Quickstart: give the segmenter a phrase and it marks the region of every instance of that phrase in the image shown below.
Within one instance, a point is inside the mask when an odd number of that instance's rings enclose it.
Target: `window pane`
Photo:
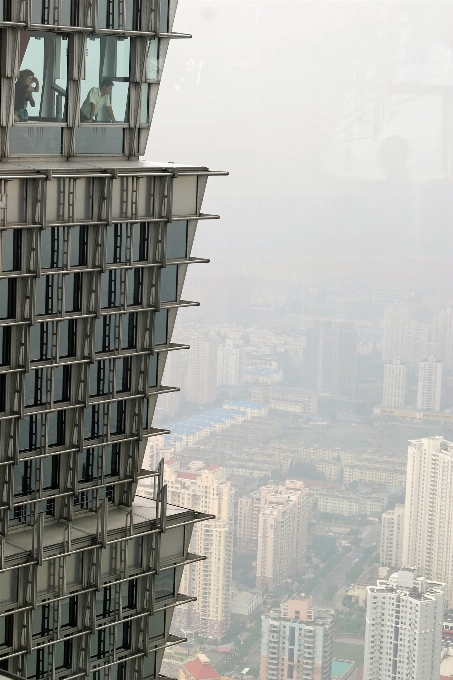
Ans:
[[[59,322],[60,344],[60,350],[59,348],[60,358],[76,356],[77,336],[77,319],[71,319]]]
[[[66,366],[61,366],[54,368],[54,402],[68,401],[70,398],[71,372],[71,365]]]
[[[44,389],[44,373],[43,369],[37,369],[25,374],[24,385],[24,396],[25,400],[24,403],[26,407],[36,405],[43,404],[45,396]]]
[[[71,11],[71,0],[59,0],[59,2],[51,3],[41,0],[31,0],[31,20],[32,24],[60,25],[63,26],[78,25],[77,20],[77,11]],[[76,2],[75,5],[73,9],[76,10]]]
[[[65,411],[59,411],[48,414],[48,429],[47,427],[48,445],[53,446],[64,444]]]
[[[104,470],[106,476],[117,476],[119,472],[119,462],[120,444],[107,445],[109,446],[104,447]]]
[[[157,384],[157,375],[158,355],[156,354],[150,355],[149,360],[149,386],[154,388]]]
[[[36,315],[43,315],[52,314],[56,312],[57,295],[57,275],[46,275],[36,280]]]
[[[75,129],[75,148],[76,154],[122,154],[123,150],[123,129],[119,127],[95,127],[91,128],[87,127],[80,127]]]
[[[0,279],[0,318],[14,318],[16,314],[16,279]]]
[[[87,77],[81,83],[81,122],[109,122],[113,120],[120,122],[128,122],[129,61],[130,63],[130,39],[113,36],[102,36],[88,39],[87,44],[86,71]]]
[[[81,306],[82,275],[81,273],[77,273],[73,274],[65,275],[65,310],[68,312],[75,311],[79,311]]]
[[[125,262],[126,256],[126,224],[114,224],[107,227],[107,262],[108,264]]]
[[[149,620],[149,636],[150,640],[158,639],[164,637],[165,633],[165,610],[162,610],[155,613]]]
[[[29,154],[36,155],[61,154],[61,127],[49,127],[27,126],[23,124],[9,128],[9,147],[11,155],[27,155]]]
[[[155,670],[156,662],[156,652],[150,652],[147,657],[144,657],[143,666],[143,678],[146,679],[150,678],[154,678],[156,674],[156,668]]]
[[[159,32],[163,33],[167,33],[169,31],[168,18],[168,10],[169,0],[160,0],[160,21]]]
[[[142,83],[141,90],[141,98],[140,121],[141,124],[145,124],[149,123],[149,87],[150,87],[148,83]]]
[[[83,225],[84,226],[76,226],[71,228],[71,266],[83,266],[87,264],[87,243],[88,233],[87,226]]]
[[[158,59],[159,43],[158,39],[151,39],[148,44],[148,47],[146,63],[146,79],[151,81],[158,80],[159,76],[159,64]]]
[[[11,338],[11,327],[5,327],[0,329],[0,359],[1,365],[10,365]]]
[[[131,313],[122,315],[122,349],[128,349],[135,348],[136,344],[137,313]]]
[[[62,230],[57,227],[51,227],[41,231],[41,256],[42,268],[58,268],[62,266],[62,253],[63,237]]]
[[[97,320],[96,321],[95,329],[96,339],[96,352],[106,352],[113,349],[113,333],[115,318],[111,316],[104,316]]]
[[[116,361],[116,391],[121,392],[130,391],[131,366],[131,357],[126,357]]]
[[[162,310],[155,314],[155,345],[163,344],[167,344],[167,320],[168,314],[167,310]]]
[[[22,233],[20,229],[9,229],[2,232],[2,271],[16,271],[21,269],[21,251]]]
[[[142,304],[143,276],[143,268],[136,268],[128,271],[128,296],[127,305],[138,305]]]
[[[187,220],[178,220],[168,224],[167,229],[167,259],[185,259],[187,255]]]
[[[31,361],[43,361],[51,358],[51,323],[45,322],[47,323],[40,323],[36,324],[30,328],[30,357]]]
[[[121,270],[113,269],[101,274],[101,308],[107,308],[115,307],[119,306]]]
[[[160,572],[155,578],[155,594],[156,600],[173,597],[174,595],[174,585],[175,569],[169,569]]]
[[[149,227],[148,223],[138,223],[133,225],[133,257],[134,261],[148,261]]]
[[[59,484],[60,455],[55,455],[53,456],[47,456],[41,459],[41,472],[43,483],[43,489],[54,489],[58,488]]]
[[[177,265],[170,265],[165,268],[161,268],[161,301],[164,302],[176,301],[177,297],[177,277],[178,269]]]
[[[67,54],[68,38],[51,32],[30,31],[21,33],[20,68],[19,76],[15,84],[14,116],[16,122],[36,121],[55,122],[60,122],[65,120],[67,80]],[[34,140],[30,140],[30,144],[39,140],[40,134]],[[42,136],[48,137],[47,127]]]
[[[120,434],[124,433],[125,427],[125,422],[126,402],[121,401],[111,403],[111,407],[110,430],[111,434]]]

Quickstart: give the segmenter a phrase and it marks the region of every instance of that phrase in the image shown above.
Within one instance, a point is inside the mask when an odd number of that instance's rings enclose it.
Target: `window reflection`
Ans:
[[[141,16],[141,0],[99,0],[99,15],[98,22],[99,28],[109,29],[130,30],[140,30]]]
[[[86,56],[86,79],[81,82],[81,99],[82,103],[80,117],[82,123],[103,122],[128,122],[128,114],[129,69],[130,53],[130,39],[110,36],[88,38]]]
[[[20,31],[20,72],[15,84],[14,103],[14,122],[40,121],[45,122],[62,122],[66,115],[67,73],[67,49],[68,41],[67,37],[48,32],[28,31]]]
[[[45,0],[31,0],[31,20],[32,24],[41,24],[63,26],[78,25],[77,20],[77,2],[72,6],[71,0],[56,0],[50,3]]]
[[[148,46],[146,64],[146,80],[158,80],[159,76],[159,63],[158,59],[159,51],[159,42],[156,38],[149,41]]]

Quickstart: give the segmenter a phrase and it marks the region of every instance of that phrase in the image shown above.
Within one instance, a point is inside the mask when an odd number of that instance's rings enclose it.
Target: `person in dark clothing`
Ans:
[[[32,95],[35,92],[39,92],[39,82],[32,71],[28,69],[20,71],[19,76],[15,84],[14,117],[14,122],[26,122],[28,119],[27,105],[29,102],[32,107],[36,106]]]

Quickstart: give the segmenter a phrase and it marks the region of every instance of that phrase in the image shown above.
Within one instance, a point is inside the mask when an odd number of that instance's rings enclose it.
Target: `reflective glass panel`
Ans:
[[[160,0],[160,12],[159,33],[165,33],[169,32],[169,0]]]
[[[119,223],[107,226],[107,263],[111,264],[125,262],[126,256],[126,225]]]
[[[105,28],[125,30],[140,30],[141,10],[141,0],[126,0],[122,3],[118,0],[99,0],[99,9],[98,24],[100,28]]]
[[[74,25],[78,25],[77,20],[77,3],[75,0],[73,9],[71,6],[71,0],[60,0],[50,3],[45,0],[31,0],[31,20],[32,24],[40,24],[66,26]]]
[[[17,271],[21,269],[21,253],[22,231],[18,229],[9,229],[2,232],[2,271]]]
[[[16,285],[17,287],[16,279],[0,279],[0,318],[6,319],[7,318],[14,318],[16,313]]]
[[[155,345],[163,344],[167,344],[167,322],[168,314],[167,310],[162,310],[155,314]]]
[[[75,148],[77,154],[121,154],[123,151],[123,129],[119,127],[95,127],[91,128],[87,127],[80,127],[75,129]]]
[[[149,386],[154,388],[157,384],[157,375],[158,355],[156,354],[150,355],[149,360]]]
[[[58,268],[62,266],[63,231],[58,227],[51,227],[41,231],[41,258],[42,268]]]
[[[156,600],[168,598],[174,596],[174,585],[175,569],[168,569],[160,572],[155,578],[155,596]]]
[[[133,225],[133,257],[134,261],[148,261],[149,228],[149,225],[146,223],[137,223]]]
[[[177,297],[177,279],[178,269],[177,265],[170,265],[165,268],[161,268],[161,301],[164,302],[176,301]]]
[[[67,80],[67,55],[68,38],[52,32],[20,31],[20,53],[19,66],[20,72],[15,84],[14,117],[15,122],[39,121],[44,122],[61,122],[65,120],[66,112]]]
[[[87,264],[87,247],[88,231],[87,226],[83,225],[84,226],[75,226],[71,228],[71,255],[70,262],[71,266],[83,266]]]
[[[167,224],[167,259],[185,259],[187,255],[187,220],[178,220]]]
[[[86,79],[81,81],[81,103],[80,117],[81,123],[102,122],[127,122],[128,116],[129,69],[130,55],[130,39],[113,36],[102,36],[98,37],[90,37],[87,42],[86,63]]]
[[[148,44],[147,56],[146,63],[146,79],[149,81],[154,81],[159,79],[159,43],[158,39],[151,39]]]
[[[59,322],[60,344],[60,357],[71,357],[76,355],[77,335],[77,319],[70,319]]]
[[[165,609],[160,611],[156,611],[154,615],[149,618],[149,636],[150,640],[158,639],[164,637],[165,633]]]
[[[141,90],[141,99],[140,120],[141,124],[145,124],[149,123],[149,91],[150,85],[147,83],[142,83]]]

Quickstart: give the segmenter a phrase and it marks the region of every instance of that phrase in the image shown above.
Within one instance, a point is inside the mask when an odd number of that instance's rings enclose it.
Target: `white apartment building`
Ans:
[[[382,348],[382,358],[384,362],[393,362],[394,359],[401,359],[403,351],[403,330],[405,325],[409,320],[409,312],[406,304],[397,302],[393,304],[385,309],[384,316],[384,322]]]
[[[420,574],[426,578],[445,583],[445,595],[449,609],[453,606],[453,445],[440,436],[411,441],[409,447],[407,472],[402,567],[417,567]]]
[[[179,390],[164,393],[159,395],[157,402],[155,414],[156,422],[161,422],[166,418],[175,416],[179,410],[181,394]],[[182,381],[182,352],[171,351],[168,355],[162,379],[162,385],[170,387],[181,385]]]
[[[436,355],[438,359],[442,360],[447,371],[453,369],[453,308],[449,307],[438,311],[433,320],[432,333],[432,339]]]
[[[394,509],[384,512],[382,516],[381,542],[380,549],[380,561],[381,565],[387,567],[400,568],[402,564],[403,538],[404,530],[404,519],[405,509],[403,504],[397,504]]]
[[[398,408],[405,406],[406,381],[406,365],[402,364],[399,359],[395,359],[392,363],[388,363],[384,365],[383,391],[383,398],[382,403],[383,407]]]
[[[286,480],[285,485],[281,485],[274,493],[269,494],[265,500],[265,507],[261,510],[258,519],[256,587],[260,588],[267,588],[271,590],[282,585],[287,577],[295,573],[304,561],[306,555],[309,495],[303,483],[297,480]]]
[[[417,396],[417,410],[424,411],[440,411],[441,405],[442,373],[442,363],[437,362],[432,355],[428,361],[422,362],[419,365],[418,385]]]
[[[199,336],[193,338],[188,356],[186,397],[189,402],[197,404],[201,406],[212,404],[215,400],[217,395],[217,358],[218,344],[215,340]]]
[[[331,492],[327,491],[317,496],[317,504],[318,512],[328,514],[338,515],[346,517],[359,516],[367,516],[373,514],[382,513],[386,506],[387,500],[385,494],[379,495],[366,495],[355,493],[339,492]]]
[[[226,339],[224,344],[220,344],[218,348],[217,367],[217,385],[241,385],[244,381],[244,348],[236,345],[234,341],[230,339]]]
[[[220,466],[211,466],[200,471],[180,470],[179,463],[174,460],[165,465],[164,479],[168,486],[168,499],[172,504],[177,499],[180,506],[193,509],[197,508],[208,514],[215,515],[215,519],[195,525],[190,545],[190,552],[197,554],[203,548],[207,557],[206,561],[189,564],[184,571],[182,579],[185,594],[199,598],[194,602],[176,608],[173,621],[178,630],[194,630],[211,638],[218,639],[224,635],[230,623],[232,556],[233,547],[234,491]]]
[[[444,602],[443,584],[427,580],[413,568],[405,568],[391,575],[387,581],[378,581],[376,586],[368,586],[363,680],[439,680],[440,672],[442,629]]]

